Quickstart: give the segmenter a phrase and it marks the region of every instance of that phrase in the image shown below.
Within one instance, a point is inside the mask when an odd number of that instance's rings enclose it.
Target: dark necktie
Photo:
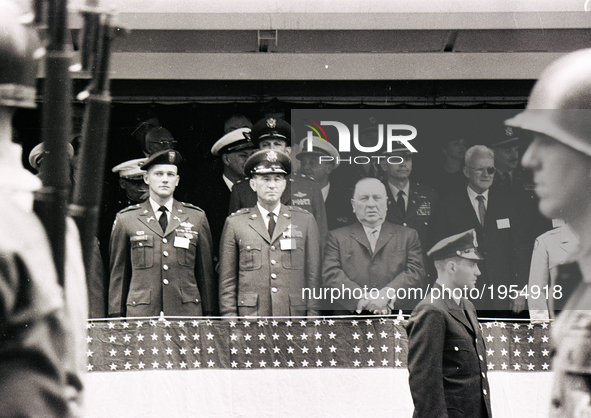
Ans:
[[[478,213],[480,221],[482,226],[484,226],[486,211],[485,203],[485,199],[483,195],[479,195],[475,198],[478,200]]]
[[[510,175],[508,174],[510,173],[503,173],[502,175],[502,179],[501,183],[504,189],[509,190],[511,189],[512,184],[512,180]]]
[[[405,199],[404,200],[405,192],[402,190],[401,189],[398,193],[397,200],[397,205],[401,213],[403,218],[405,218],[406,214]]]
[[[273,234],[276,224],[274,213],[270,212],[268,214],[269,218],[268,229],[269,235],[272,239]]]
[[[168,224],[167,215],[166,216],[167,209],[165,206],[161,206],[158,210],[160,212],[162,212],[158,221],[162,229],[163,233],[165,232]]]

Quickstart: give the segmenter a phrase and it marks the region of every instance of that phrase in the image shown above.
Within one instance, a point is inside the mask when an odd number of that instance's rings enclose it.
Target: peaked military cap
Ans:
[[[127,178],[127,179],[139,176],[142,176],[145,171],[141,168],[143,164],[147,161],[147,158],[141,158],[129,160],[119,164],[112,168],[112,173],[118,173],[121,178]]]
[[[38,169],[42,159],[45,154],[44,147],[44,143],[42,142],[38,144],[30,151],[28,160],[30,165],[35,169]],[[74,156],[74,150],[73,146],[68,142],[66,146],[66,152],[71,160]]]
[[[340,161],[340,155],[337,149],[331,144],[327,141],[320,138],[321,137],[313,136],[311,137],[312,147],[311,151],[308,150],[308,138],[303,139],[300,144],[300,151],[295,157],[300,160],[302,156],[307,155],[311,155],[328,156],[333,157],[333,162],[335,163],[335,167],[338,167]]]
[[[392,145],[392,150],[389,152],[386,150],[385,154],[389,155],[393,155],[405,157],[412,157],[412,154],[410,150],[403,144],[399,142],[394,142]]]
[[[250,135],[251,129],[246,127],[242,128],[236,129],[226,134],[217,141],[216,141],[211,149],[211,153],[215,156],[221,155],[221,154],[233,152],[245,149],[250,149],[254,147],[250,139]]]
[[[171,165],[175,165],[178,167],[182,161],[181,155],[178,151],[171,149],[157,152],[150,156],[141,167],[142,169],[147,171],[151,166],[159,164]]]
[[[269,117],[260,120],[255,124],[252,130],[251,137],[255,147],[258,147],[259,142],[266,139],[271,139],[275,138],[285,140],[290,146],[291,136],[291,125],[282,119]]]
[[[495,138],[495,142],[491,144],[491,148],[511,148],[520,145],[520,139],[516,131],[513,127],[507,126],[502,126],[502,131],[498,133]]]
[[[250,177],[257,174],[281,174],[288,175],[291,171],[291,161],[289,156],[283,152],[272,150],[260,150],[249,157],[245,164],[245,174]]]
[[[477,252],[477,237],[475,229],[470,229],[470,230],[445,238],[440,241],[436,244],[427,252],[427,256],[431,257],[435,260],[442,260],[453,257],[459,257],[476,261],[480,261],[484,258]]]

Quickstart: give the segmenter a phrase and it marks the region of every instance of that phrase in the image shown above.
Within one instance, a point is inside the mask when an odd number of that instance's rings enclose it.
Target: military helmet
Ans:
[[[22,23],[25,18],[21,14],[19,9],[12,2],[0,0],[0,7],[2,11],[0,18],[0,105],[14,107],[35,107],[37,70],[38,66],[38,61],[44,54],[45,50],[41,47],[35,30]]]
[[[584,49],[567,54],[551,64],[541,74],[532,91],[525,111],[506,121],[506,125],[544,134],[578,151],[591,156],[591,49]]]

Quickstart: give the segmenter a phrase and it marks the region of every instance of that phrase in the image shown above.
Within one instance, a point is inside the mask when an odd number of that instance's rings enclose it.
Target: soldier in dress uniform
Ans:
[[[579,246],[571,258],[575,261],[558,267],[557,283],[569,277],[579,283],[552,327],[552,338],[556,351],[553,359],[554,381],[550,411],[551,417],[591,417],[591,337],[589,333],[591,326],[591,229],[591,127],[591,49],[584,49],[563,56],[543,71],[530,96],[526,110],[505,122],[508,126],[521,128],[530,131],[534,137],[522,160],[524,167],[532,170],[541,213],[547,218],[562,218],[579,237]],[[566,289],[561,289],[553,297],[562,299],[567,297]]]
[[[406,147],[394,147],[387,157],[395,157],[390,159],[392,163],[383,158],[380,163],[381,169],[385,172],[388,197],[388,213],[386,220],[392,223],[409,227],[418,232],[423,252],[426,252],[427,238],[431,215],[437,202],[437,194],[430,188],[422,185],[409,179],[412,172],[412,155]]]
[[[331,230],[353,223],[356,219],[352,211],[350,201],[352,194],[352,188],[348,186],[347,181],[343,181],[341,176],[342,172],[338,170],[340,155],[337,149],[327,141],[313,135],[311,138],[312,145],[312,149],[308,151],[308,137],[302,140],[299,147],[300,150],[295,157],[300,161],[301,174],[314,179],[318,183],[324,200],[327,218],[328,229]],[[338,175],[338,181],[329,181],[333,178],[336,179]]]
[[[287,183],[286,176],[290,173],[291,163],[288,154],[273,150],[261,150],[252,155],[245,164],[245,172],[250,174],[249,185],[256,192],[257,200],[254,207],[242,209],[229,216],[223,231],[220,250],[220,308],[222,316],[297,316],[318,314],[303,293],[302,289],[318,290],[320,286],[320,252],[319,235],[315,219],[310,213],[296,206],[285,206],[280,200]]]
[[[433,259],[437,270],[437,279],[431,291],[424,300],[419,303],[413,312],[407,324],[409,385],[415,408],[413,417],[419,418],[452,417],[488,418],[492,417],[487,371],[485,342],[480,329],[474,305],[461,295],[467,289],[474,288],[480,272],[477,262],[483,259],[477,251],[476,231],[472,229],[446,238],[437,243],[427,254]]]
[[[118,204],[121,210],[122,209],[128,206],[140,203],[146,200],[149,195],[149,189],[143,178],[145,172],[141,167],[147,160],[147,158],[140,158],[123,162],[112,168],[112,172],[119,175],[119,185],[121,189],[125,194],[125,198],[119,199]]]
[[[179,182],[178,167],[182,159],[176,150],[164,150],[152,155],[144,164],[144,180],[149,187],[149,198],[143,203],[126,208],[117,214],[110,240],[110,267],[109,316],[156,316],[161,314],[173,316],[195,316],[216,314],[217,291],[213,274],[211,234],[205,213],[198,207],[175,200],[172,195]]]
[[[316,220],[322,242],[324,242],[328,232],[326,213],[322,194],[318,185],[315,181],[301,174],[293,173],[287,177],[287,184],[281,199],[281,204],[298,206],[310,212]],[[270,117],[260,120],[255,124],[251,133],[251,139],[255,148],[264,149],[270,149],[288,154],[291,153],[290,141],[291,135],[291,127],[285,120]],[[257,196],[247,181],[235,183],[230,200],[229,214],[243,208],[253,207],[257,202]]]
[[[524,143],[523,132],[519,136],[519,130],[511,127],[503,126],[496,135],[496,141],[490,146],[494,150],[496,171],[491,189],[498,189],[509,195],[514,202],[523,226],[526,242],[529,250],[533,249],[534,241],[538,236],[552,228],[551,221],[541,215],[538,208],[538,199],[535,193],[535,185],[531,176],[531,172],[526,171],[520,164],[520,146]]]
[[[83,385],[83,373],[80,369],[80,354],[84,355],[86,298],[82,260],[77,229],[71,223],[67,231],[63,287],[59,284],[50,244],[45,229],[33,211],[33,193],[42,187],[41,181],[22,166],[22,147],[14,142],[12,121],[16,108],[35,108],[36,80],[39,60],[44,52],[33,28],[22,23],[24,15],[14,2],[0,1],[0,114],[0,209],[3,213],[0,223],[0,415],[7,417],[31,417],[58,418],[79,416]]]
[[[244,172],[244,166],[248,158],[252,153],[253,144],[250,140],[251,128],[239,128],[227,133],[214,144],[211,149],[212,155],[220,158],[223,165],[223,173],[217,174],[202,186],[203,193],[199,198],[195,197],[192,201],[202,201],[202,206],[208,216],[212,233],[214,249],[214,261],[219,261],[218,251],[222,231],[227,215],[231,193],[235,183],[245,179]]]

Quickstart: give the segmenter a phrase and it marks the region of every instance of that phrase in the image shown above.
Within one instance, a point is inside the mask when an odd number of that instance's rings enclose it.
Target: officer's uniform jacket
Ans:
[[[410,182],[409,196],[404,197],[407,201],[406,216],[403,216],[396,202],[397,197],[393,196],[389,185],[385,184],[388,196],[388,210],[386,220],[392,223],[409,227],[416,230],[419,235],[419,239],[424,253],[430,248],[426,248],[430,219],[437,203],[437,195],[431,188],[423,186],[415,182]]]
[[[331,231],[324,249],[323,266],[323,280],[324,286],[340,289],[348,289],[352,292],[356,289],[362,289],[366,285],[368,293],[373,287],[379,290],[387,286],[396,289],[421,288],[425,275],[422,254],[417,232],[409,228],[384,222],[379,235],[374,252],[372,252],[370,244],[362,224],[358,221],[354,224]],[[357,308],[358,300],[351,293],[338,300],[340,307],[352,312]],[[401,298],[396,301],[395,308],[400,309],[408,309],[416,306],[416,301]]]
[[[227,218],[222,237],[220,251],[220,308],[222,316],[294,316],[305,315],[312,307],[306,299],[302,299],[302,288],[318,289],[320,285],[320,245],[318,231],[314,217],[308,212],[295,206],[291,207],[282,204],[272,238],[270,237],[258,207],[241,209]]]
[[[325,242],[326,237],[328,230],[326,212],[323,197],[320,189],[317,183],[310,178],[300,174],[293,173],[287,177],[286,187],[281,197],[281,203],[284,205],[291,205],[299,207],[306,210],[312,214],[315,218],[322,242]],[[236,183],[233,187],[230,199],[229,210],[230,214],[235,212],[243,208],[248,208],[256,206],[257,202],[257,196],[250,186],[248,178]]]
[[[430,293],[414,310],[407,324],[409,384],[415,408],[413,417],[420,418],[436,417],[479,418],[491,417],[490,393],[488,383],[485,345],[478,322],[475,309],[471,302],[464,300],[466,310],[462,310],[452,298],[434,298],[432,302]],[[437,282],[434,286],[442,289]]]
[[[558,276],[558,266],[566,262],[576,249],[578,241],[568,226],[564,225],[543,234],[536,239],[532,256],[529,278],[530,296],[528,299],[528,305],[530,312],[530,318],[533,320],[546,320],[553,318],[554,300],[552,296],[555,285],[563,285],[557,280]],[[536,298],[532,297],[538,292],[532,294],[532,291],[540,291],[540,297]],[[544,290],[545,286],[548,286],[548,291]],[[537,285],[537,289],[532,287]]]
[[[570,276],[564,281],[577,281],[578,285],[569,299],[564,309],[559,315],[552,327],[552,340],[555,350],[552,367],[554,374],[554,379],[549,417],[583,417],[591,415],[591,337],[589,333],[591,326],[591,283],[583,280],[579,263],[575,263],[567,264],[559,266],[558,282],[562,280],[563,275]],[[566,298],[568,293],[562,290],[562,298]]]
[[[211,235],[205,212],[195,206],[174,200],[169,222],[164,234],[148,200],[140,204],[126,208],[117,214],[110,241],[110,269],[109,316],[158,316],[161,311],[170,316],[195,316],[216,314],[216,296],[212,262]]]

